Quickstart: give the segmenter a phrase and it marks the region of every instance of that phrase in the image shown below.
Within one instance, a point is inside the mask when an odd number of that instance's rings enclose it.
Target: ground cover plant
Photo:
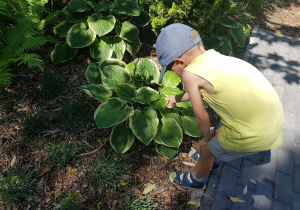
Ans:
[[[56,44],[55,48],[51,54],[51,60],[55,63],[65,62],[75,57],[79,48],[89,47],[91,57],[101,62],[110,58],[116,58],[122,60],[126,49],[134,58],[140,47],[141,43],[138,37],[139,33],[137,26],[141,27],[147,25],[149,21],[148,15],[140,9],[136,1],[129,0],[103,1],[98,2],[94,0],[89,1],[83,0],[71,0],[63,10],[59,19],[60,23],[54,28],[55,35],[67,39]]]

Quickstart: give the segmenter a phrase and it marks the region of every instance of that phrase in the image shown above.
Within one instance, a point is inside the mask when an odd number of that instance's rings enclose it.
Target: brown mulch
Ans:
[[[192,145],[193,138],[184,135],[183,143],[176,158],[169,160],[157,154],[153,144],[147,147],[136,141],[132,149],[122,156],[139,160],[129,170],[129,183],[125,185],[120,185],[113,189],[109,188],[101,193],[90,179],[91,168],[88,163],[97,157],[101,152],[111,150],[108,140],[111,129],[98,129],[93,120],[93,113],[99,104],[96,100],[87,99],[87,103],[91,106],[90,116],[85,119],[78,125],[71,129],[67,129],[57,122],[51,123],[49,129],[38,138],[24,140],[20,134],[20,118],[24,115],[42,113],[49,115],[61,106],[68,104],[73,98],[85,96],[76,88],[86,84],[85,71],[88,65],[92,62],[87,53],[83,53],[76,58],[65,64],[53,65],[50,59],[51,45],[46,45],[39,53],[44,61],[45,71],[53,70],[57,73],[64,74],[69,77],[68,90],[54,99],[46,100],[37,95],[37,89],[39,85],[39,78],[42,73],[38,70],[19,67],[10,70],[16,76],[12,85],[0,92],[0,172],[5,173],[9,170],[12,159],[16,156],[16,164],[28,171],[33,170],[38,177],[38,186],[41,191],[39,200],[32,204],[31,209],[48,209],[59,208],[62,200],[67,197],[70,190],[77,191],[76,200],[92,209],[97,209],[99,205],[103,209],[117,209],[118,203],[127,193],[140,195],[144,188],[152,184],[157,184],[150,196],[154,198],[156,203],[163,206],[161,209],[185,209],[190,195],[190,191],[176,188],[168,181],[170,172],[175,171],[193,171],[193,164],[186,155]],[[258,16],[250,22],[251,28],[257,27],[294,37],[300,38],[300,0],[288,0],[280,7],[275,7],[273,13],[262,16]],[[71,141],[81,148],[80,153],[84,155],[78,158],[79,162],[70,168],[55,170],[45,161],[48,155],[46,151],[49,142],[58,141],[64,142]],[[140,31],[144,38],[139,57],[147,57],[156,61],[153,35],[147,28]]]

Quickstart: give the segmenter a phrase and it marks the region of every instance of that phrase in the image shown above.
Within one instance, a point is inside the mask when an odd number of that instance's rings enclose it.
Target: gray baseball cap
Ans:
[[[198,44],[201,40],[200,36],[195,37],[197,38],[192,39],[191,35],[191,31],[195,29],[180,23],[175,23],[161,29],[161,31],[156,41],[156,49],[158,60],[162,67],[163,67],[159,78],[159,82],[161,80],[166,71],[167,66],[177,58],[193,47]]]

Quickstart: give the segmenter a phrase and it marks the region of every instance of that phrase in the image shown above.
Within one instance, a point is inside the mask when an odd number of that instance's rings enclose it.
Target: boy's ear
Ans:
[[[174,60],[174,63],[179,64],[185,64],[186,62],[183,56],[182,55],[180,56]]]

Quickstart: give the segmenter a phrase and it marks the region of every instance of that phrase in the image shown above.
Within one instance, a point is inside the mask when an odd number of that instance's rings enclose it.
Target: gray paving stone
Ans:
[[[254,182],[257,178],[258,172],[258,165],[253,162],[246,159],[243,159],[242,166],[240,172],[240,176],[238,182],[239,185],[243,186],[247,185],[249,190],[250,190],[254,191],[255,185],[255,184],[250,182],[249,180],[254,180]]]
[[[296,142],[295,145],[295,146],[294,161],[295,165],[300,165],[300,142]]]
[[[219,185],[217,189],[218,192],[222,192],[228,195],[233,195],[237,184],[238,170],[235,169],[225,165],[222,171],[221,177],[220,178]]]
[[[276,91],[278,95],[280,100],[282,101],[284,96],[285,91],[283,87],[275,86],[274,88]],[[275,84],[274,81],[273,84]]]
[[[283,133],[283,137],[282,144],[280,147],[292,152],[296,151],[295,150],[295,135],[294,131],[286,129],[285,129]]]
[[[231,203],[229,197],[223,193],[219,192],[215,195],[214,200],[214,201],[211,207],[211,210],[217,210],[226,209],[230,209],[230,205]]]
[[[274,193],[273,195],[274,199],[280,202],[284,203],[288,205],[291,205],[292,197],[292,177],[282,173],[278,172],[276,172],[275,179],[275,184]],[[274,204],[273,207],[274,209]]]
[[[236,190],[235,196],[233,197],[241,198],[239,199],[246,201],[244,202],[238,202],[234,203],[233,201],[231,204],[231,208],[229,209],[239,209],[243,210],[252,209],[252,205],[254,201],[252,196],[254,195],[253,191],[249,190],[247,190],[246,194],[243,193],[244,187],[245,186],[238,186]]]
[[[296,128],[296,116],[295,114],[288,111],[284,110],[285,122],[285,127],[286,129],[295,130]]]
[[[207,187],[205,191],[205,195],[212,197],[213,197],[216,192],[216,189],[218,185],[219,181],[219,177],[215,175],[211,175],[209,180],[207,184]]]
[[[300,206],[300,194],[294,193],[293,192],[292,199],[292,210],[299,210]]]
[[[282,203],[278,201],[273,201],[272,208],[273,206],[272,210],[291,210],[291,206],[284,203]]]
[[[296,193],[300,194],[300,166],[298,165],[299,166],[295,166],[295,168],[293,176],[293,191]]]
[[[286,174],[290,176],[294,175],[293,174],[294,164],[294,156],[293,152],[291,152],[287,150],[280,147],[278,149],[278,155],[276,161],[277,159],[276,166],[276,171]]]
[[[259,178],[264,181],[268,181],[273,182],[275,180],[276,164],[276,157],[274,156],[269,156],[271,157],[266,156],[266,161],[263,161],[262,164],[258,166],[258,178]]]
[[[273,185],[272,183],[273,182],[260,180],[261,181],[257,181],[256,187],[255,189],[255,193],[253,196],[254,202],[253,207],[259,209],[263,210],[272,208],[272,203]]]

